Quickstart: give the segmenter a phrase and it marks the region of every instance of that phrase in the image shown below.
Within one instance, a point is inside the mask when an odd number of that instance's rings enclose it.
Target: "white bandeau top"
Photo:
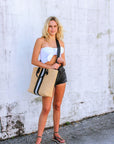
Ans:
[[[42,63],[45,63],[51,60],[54,55],[57,55],[57,48],[47,47],[43,47],[45,48],[41,48],[40,55],[40,59]],[[61,54],[64,52],[64,48],[62,47],[60,47],[60,56],[61,58]]]

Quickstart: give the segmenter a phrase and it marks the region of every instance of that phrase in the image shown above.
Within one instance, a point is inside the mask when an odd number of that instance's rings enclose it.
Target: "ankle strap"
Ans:
[[[57,133],[59,132],[55,132],[53,133]]]
[[[42,136],[37,136],[37,138],[42,138]]]

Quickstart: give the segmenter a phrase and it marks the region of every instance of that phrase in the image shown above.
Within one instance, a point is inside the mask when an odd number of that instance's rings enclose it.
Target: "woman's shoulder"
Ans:
[[[38,45],[42,46],[42,44],[43,44],[45,39],[42,37],[40,37],[36,39],[36,45]]]
[[[42,37],[40,37],[36,39],[36,43],[37,42],[41,43],[44,42],[44,38]]]
[[[59,42],[62,48],[63,46],[64,48],[64,41],[60,40],[59,41]]]

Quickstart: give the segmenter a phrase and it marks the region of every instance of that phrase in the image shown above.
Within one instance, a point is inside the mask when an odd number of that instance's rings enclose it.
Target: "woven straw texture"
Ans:
[[[54,86],[58,71],[53,69],[48,69],[48,75],[45,75],[40,88],[39,90],[39,94],[42,96],[45,96],[52,97],[53,90]]]
[[[48,69],[48,75],[45,74],[44,78],[43,79],[42,83],[39,90],[39,95],[42,96],[52,97],[53,90],[55,82],[58,72],[58,70],[50,69]],[[28,91],[29,92],[33,94],[34,94],[34,90],[35,86],[36,83],[38,78],[37,76],[38,76],[39,76],[40,72],[38,73],[36,77],[36,75],[36,74],[38,67],[34,67],[32,73],[30,85]],[[41,72],[41,69],[40,70]]]

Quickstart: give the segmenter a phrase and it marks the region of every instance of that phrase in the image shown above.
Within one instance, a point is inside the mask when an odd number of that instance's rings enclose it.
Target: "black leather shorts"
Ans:
[[[66,83],[67,82],[67,78],[65,70],[63,66],[62,66],[58,69],[58,73],[57,78],[55,84],[55,86],[59,84]]]

